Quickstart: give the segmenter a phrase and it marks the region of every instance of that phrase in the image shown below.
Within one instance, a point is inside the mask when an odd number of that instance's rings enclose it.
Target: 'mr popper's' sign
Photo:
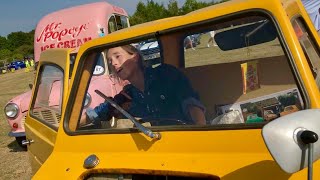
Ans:
[[[60,22],[57,23],[55,22],[52,23],[45,26],[45,27],[40,34],[36,39],[36,43],[42,43],[45,45],[41,46],[41,51],[43,51],[49,48],[75,48],[92,39],[92,37],[91,36],[85,37],[81,36],[84,32],[84,31],[88,30],[88,24],[90,23],[81,24],[77,26],[73,26],[66,28],[62,26],[64,25]],[[51,43],[45,43],[47,42],[53,42]]]

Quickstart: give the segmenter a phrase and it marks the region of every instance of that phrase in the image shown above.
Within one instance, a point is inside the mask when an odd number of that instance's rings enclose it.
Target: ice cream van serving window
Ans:
[[[109,18],[108,25],[108,33],[112,33],[113,32],[121,29],[126,28],[130,25],[128,23],[128,18],[126,16],[114,14],[115,15],[113,15]]]

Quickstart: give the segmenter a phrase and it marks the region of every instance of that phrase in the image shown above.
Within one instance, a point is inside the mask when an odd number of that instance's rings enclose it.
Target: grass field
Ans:
[[[34,72],[24,72],[24,70],[19,70],[13,73],[0,74],[0,89],[1,87],[0,96],[0,119],[0,160],[1,158],[0,167],[0,179],[31,179],[31,169],[29,163],[27,152],[25,151],[16,143],[14,138],[8,136],[8,132],[11,130],[6,120],[3,109],[5,104],[12,98],[20,94],[29,90],[28,84],[33,82]]]
[[[199,66],[211,64],[229,63],[233,62],[249,60],[260,58],[264,58],[273,56],[277,56],[284,55],[278,39],[268,42],[261,44],[255,45],[245,48],[238,49],[226,51],[222,51],[217,47],[212,46],[208,49],[207,44],[209,38],[209,34],[202,34],[200,41],[200,45],[196,46],[194,51],[188,48],[185,54],[185,63],[186,67]]]

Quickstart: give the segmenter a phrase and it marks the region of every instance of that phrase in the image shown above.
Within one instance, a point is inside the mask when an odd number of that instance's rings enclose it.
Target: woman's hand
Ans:
[[[79,124],[79,127],[89,124],[90,122],[89,117],[88,119],[86,113],[83,113],[81,116]]]

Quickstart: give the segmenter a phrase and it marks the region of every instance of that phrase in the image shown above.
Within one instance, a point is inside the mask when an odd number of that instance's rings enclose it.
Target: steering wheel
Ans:
[[[150,122],[152,126],[156,126],[173,125],[186,125],[188,124],[184,121],[178,119],[168,118],[150,118],[146,117],[148,118],[143,118],[138,121],[143,122]],[[98,90],[96,90],[94,91],[108,102],[114,107],[120,111],[123,115],[131,119],[134,119],[137,123],[137,121],[132,115],[127,112],[120,106],[116,103],[110,98],[106,96],[101,92]],[[137,125],[136,123],[133,124]]]

